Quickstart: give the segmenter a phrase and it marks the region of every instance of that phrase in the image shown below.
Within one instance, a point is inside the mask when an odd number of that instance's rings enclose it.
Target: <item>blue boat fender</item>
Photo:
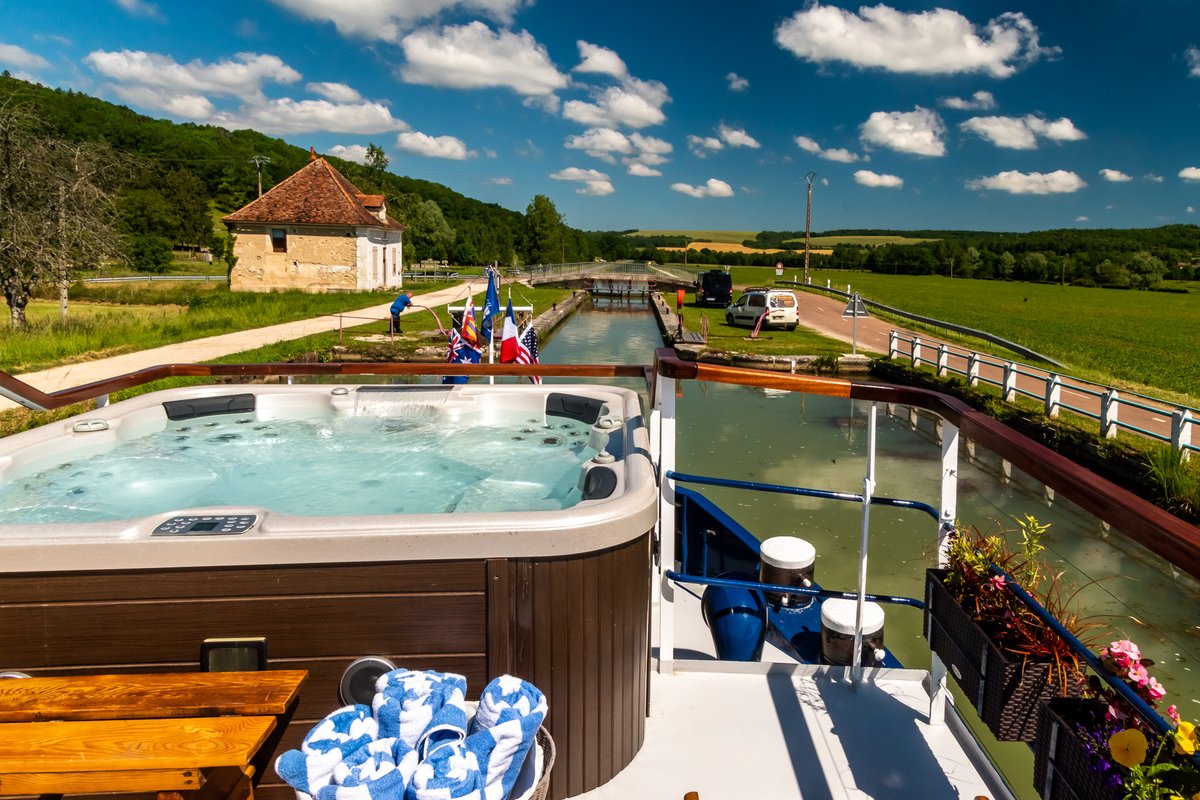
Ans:
[[[761,592],[739,587],[713,586],[706,587],[702,597],[702,610],[704,618],[709,627],[718,658],[733,661],[760,661],[767,628],[767,606]],[[743,572],[726,572],[717,577],[735,580],[757,581],[757,576]]]

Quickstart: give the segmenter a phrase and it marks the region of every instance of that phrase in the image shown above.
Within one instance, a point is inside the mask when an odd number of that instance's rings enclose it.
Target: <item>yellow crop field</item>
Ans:
[[[686,236],[695,242],[699,241],[721,243],[740,244],[745,240],[757,237],[758,231],[724,231],[674,230],[640,230],[629,235],[638,236]]]

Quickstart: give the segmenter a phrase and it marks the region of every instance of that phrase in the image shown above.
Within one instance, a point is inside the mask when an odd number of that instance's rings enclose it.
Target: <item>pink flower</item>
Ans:
[[[1129,665],[1127,679],[1137,684],[1138,687],[1146,686],[1150,678],[1146,667],[1139,662]]]
[[[1146,689],[1148,696],[1151,701],[1155,701],[1161,699],[1166,693],[1165,688],[1153,677],[1149,677],[1146,685]]]
[[[1004,575],[993,575],[990,579],[993,589],[999,591],[1004,589],[1006,582]]]
[[[1178,725],[1180,718],[1179,714],[1175,705],[1170,705],[1166,710],[1167,716],[1171,719],[1174,724]]]
[[[1140,651],[1136,644],[1129,640],[1120,640],[1111,643],[1109,650],[1111,655],[1117,662],[1123,666],[1131,662],[1135,662],[1140,660]]]
[[[1105,716],[1106,720],[1113,721],[1120,721],[1126,719],[1128,715],[1126,713],[1117,703],[1113,702],[1108,705]]]

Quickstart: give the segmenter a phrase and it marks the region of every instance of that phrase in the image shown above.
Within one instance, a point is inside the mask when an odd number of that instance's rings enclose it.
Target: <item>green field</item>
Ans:
[[[952,279],[940,276],[895,276],[863,272],[813,271],[812,282],[823,285],[828,278],[833,287],[844,291],[847,283],[866,298],[910,312],[983,330],[1033,349],[1067,365],[1068,375],[1147,392],[1160,388],[1181,395],[1188,404],[1200,405],[1200,358],[1196,357],[1196,324],[1200,319],[1200,293],[1179,294],[995,281]]]

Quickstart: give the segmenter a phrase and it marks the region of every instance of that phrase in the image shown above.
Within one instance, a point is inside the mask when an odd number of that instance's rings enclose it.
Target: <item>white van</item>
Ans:
[[[763,321],[762,327],[775,327],[793,331],[798,326],[798,303],[795,294],[789,290],[760,287],[750,287],[734,303],[727,307],[725,314],[726,322],[730,325],[746,325],[752,327],[758,323],[759,318],[766,312],[767,316]]]

